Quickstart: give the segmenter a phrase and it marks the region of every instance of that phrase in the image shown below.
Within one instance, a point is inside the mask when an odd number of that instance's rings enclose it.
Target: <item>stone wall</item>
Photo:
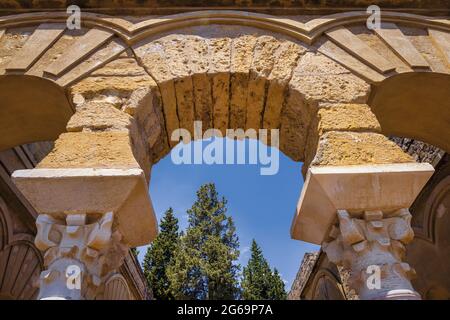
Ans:
[[[391,140],[401,147],[405,152],[409,154],[418,162],[426,162],[432,164],[435,168],[439,162],[443,157],[446,152],[430,144],[424,142],[409,138],[391,137]]]
[[[311,275],[314,266],[317,260],[320,253],[318,252],[314,252],[312,253],[305,253],[298,272],[288,295],[288,300],[299,300],[302,292],[306,283]]]

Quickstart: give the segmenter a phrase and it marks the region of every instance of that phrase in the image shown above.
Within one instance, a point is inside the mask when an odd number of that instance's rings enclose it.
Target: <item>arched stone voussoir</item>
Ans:
[[[308,48],[304,45],[286,37],[278,37],[271,33],[266,35],[260,30],[249,28],[241,30],[228,26],[217,26],[219,30],[211,34],[210,27],[198,27],[193,30],[183,30],[176,34],[150,38],[137,43],[133,48],[139,62],[158,84],[162,96],[163,110],[168,136],[178,128],[188,129],[193,134],[193,121],[202,121],[202,129],[217,128],[224,134],[226,129],[280,129],[282,110],[288,95],[288,85],[295,67]],[[170,141],[172,147],[178,142]],[[303,144],[298,142],[299,147]]]

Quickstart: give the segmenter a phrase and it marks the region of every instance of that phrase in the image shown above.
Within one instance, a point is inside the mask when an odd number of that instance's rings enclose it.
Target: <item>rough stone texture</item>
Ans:
[[[78,30],[66,30],[64,34],[53,44],[33,66],[28,70],[27,74],[39,76],[43,76],[44,68],[52,62],[55,61],[66,52],[66,50],[89,30],[82,28]]]
[[[317,128],[318,134],[320,135],[328,131],[368,131],[381,132],[380,124],[368,105],[362,104],[322,104],[317,114],[318,125]]]
[[[167,61],[169,63],[174,81],[178,116],[180,123],[180,127],[189,130],[193,136],[193,122],[195,119],[194,98],[193,89],[193,82],[189,65],[189,55],[190,41],[182,35],[171,35],[162,39]]]
[[[208,41],[210,53],[210,60],[209,71],[212,89],[212,98],[213,122],[214,128],[219,129],[225,136],[225,132],[228,127],[229,115],[230,76],[231,58],[231,38],[218,38],[216,39],[209,39]]]
[[[280,116],[282,108],[285,102],[285,97],[288,83],[291,78],[293,70],[299,58],[306,50],[306,48],[297,44],[287,41],[282,43],[275,53],[274,56],[274,66],[268,78],[269,84],[263,117],[263,128],[280,128]]]
[[[197,36],[189,38],[187,50],[186,54],[189,58],[189,64],[192,74],[193,87],[195,111],[195,120],[201,120],[204,127],[208,128],[212,126],[213,113],[212,104],[211,84],[207,73],[209,68],[209,63],[210,59],[209,54],[209,46],[206,40]]]
[[[326,102],[365,103],[368,97],[370,86],[330,59],[320,54],[311,52],[308,52],[302,56],[293,72],[292,78],[289,83],[288,97],[281,116],[280,148],[289,156],[296,160],[304,159],[304,151],[308,129],[313,117],[317,111],[319,102]]]
[[[100,166],[115,167],[128,163],[134,167],[137,161],[142,167],[155,162],[169,150],[168,135],[182,122],[183,128],[191,126],[193,120],[202,119],[205,127],[214,126],[223,130],[228,127],[282,128],[282,151],[296,160],[304,160],[305,152],[312,158],[317,148],[318,136],[322,135],[316,164],[356,164],[408,162],[413,161],[377,132],[380,127],[366,105],[369,86],[346,69],[320,54],[309,51],[301,45],[288,41],[268,30],[262,29],[257,33],[248,32],[248,27],[232,26],[240,32],[231,34],[227,28],[200,26],[206,29],[215,29],[200,36],[181,32],[134,48],[139,55],[139,64],[134,58],[134,53],[130,51],[89,75],[86,66],[96,66],[99,60],[107,58],[111,43],[105,45],[74,67],[72,75],[88,77],[68,90],[77,111],[66,127],[70,133],[62,135],[53,151],[41,164],[59,167]],[[449,69],[442,54],[431,41],[425,27],[403,28],[402,30],[435,72],[448,73]],[[67,49],[88,30],[67,31],[33,66],[27,74],[52,78],[43,74],[44,68],[66,53]],[[0,71],[20,50],[34,28],[9,28],[0,41]],[[409,71],[391,49],[372,33],[360,27],[359,39],[388,60],[396,64],[398,72]],[[402,148],[409,153],[413,153],[416,160],[436,163],[441,153],[418,142],[410,143],[402,141]],[[312,18],[292,16],[292,21],[305,22]],[[147,18],[125,18],[136,22]],[[347,55],[351,55],[349,48],[341,48]],[[105,18],[112,22],[121,18]],[[289,6],[284,2],[275,6]],[[124,5],[114,0],[116,6]],[[258,5],[253,3],[240,5]]]
[[[169,66],[166,62],[164,47],[161,41],[151,42],[147,41],[142,42],[133,47],[133,49],[140,63],[152,77],[156,82],[159,88],[161,95],[167,132],[169,136],[175,130],[179,128],[179,120],[177,110],[177,103],[175,91],[174,80]],[[169,140],[170,145],[174,146],[177,142]]]
[[[162,100],[158,88],[156,84],[148,88],[142,88],[133,92],[129,99],[124,105],[122,109],[135,118],[138,125],[137,127],[141,130],[140,136],[145,138],[147,140],[151,155],[151,163],[156,163],[162,157],[169,152],[169,147],[167,133],[164,124],[164,117],[162,107]]]
[[[308,53],[303,56],[294,72],[290,85],[298,87],[304,95],[306,101],[332,102],[366,103],[370,89],[369,85],[330,59],[318,53]]]
[[[132,57],[129,57],[130,54],[125,53],[120,55],[117,59],[114,60],[102,67],[91,73],[91,76],[98,77],[116,76],[129,77],[140,77],[147,76],[147,74],[143,68],[137,64],[136,60]]]
[[[131,126],[131,116],[119,110],[111,103],[101,101],[88,103],[85,103],[78,107],[75,114],[71,118],[67,125],[67,130],[70,132],[85,131],[128,131]]]
[[[334,131],[372,132],[381,132],[380,125],[368,105],[362,104],[347,104],[343,103],[337,104],[327,104],[321,103],[317,114],[313,116],[313,120],[309,129],[308,138],[306,142],[305,159],[306,168],[315,155],[317,148],[319,139],[325,132]]]
[[[368,133],[346,132],[331,131],[324,134],[320,139],[318,149],[311,165],[323,165],[336,166],[351,165],[374,164],[403,163],[414,162],[413,158],[405,153],[393,142],[389,140],[384,135],[375,133]]]
[[[154,82],[148,75],[127,78],[129,77],[113,77],[109,76],[89,77],[76,84],[71,88],[71,92],[73,95],[80,94],[87,99],[91,99],[101,95],[106,96],[113,96],[119,98],[126,98],[136,89],[151,86]]]
[[[403,151],[407,153],[413,157],[415,161],[420,162],[426,162],[436,166],[446,153],[446,152],[432,145],[416,140],[408,138],[392,137],[390,139],[402,148]]]
[[[130,137],[127,132],[73,132],[71,133],[63,133],[58,139],[55,144],[55,148],[38,164],[37,168],[138,168],[139,166],[134,157],[131,146]]]
[[[341,266],[337,266],[338,271],[340,280],[341,280],[343,289],[347,300],[358,300],[360,299],[358,295],[354,289],[350,288],[350,274],[351,270],[348,268]],[[326,253],[321,253],[324,254]]]
[[[306,253],[304,255],[295,279],[293,283],[290,291],[289,291],[287,299],[290,300],[301,300],[301,294],[307,282],[313,271],[314,266],[316,263],[319,256],[320,252],[314,252],[312,253]]]
[[[23,46],[34,30],[34,27],[28,27],[24,28],[16,28],[7,30],[0,40],[0,75],[5,73],[5,69],[8,64],[15,55]]]
[[[231,59],[231,89],[229,127],[233,129],[238,128],[244,128],[246,123],[247,92],[249,77],[249,72],[252,62],[254,47],[257,41],[255,37],[246,35],[232,40]]]
[[[280,45],[279,41],[273,37],[269,36],[259,37],[255,45],[252,64],[250,68],[249,77],[247,96],[247,103],[246,124],[245,128],[258,130],[262,124],[262,118],[265,100],[266,98],[266,85],[268,76],[269,76],[275,61],[274,56],[275,51]]]
[[[76,109],[76,113],[68,123],[67,131],[130,131],[133,144],[133,151],[139,163],[146,172],[147,178],[149,174],[149,164],[156,162],[167,153],[169,148],[165,126],[160,92],[157,84],[136,61],[130,51],[97,70],[90,76],[71,88],[71,92]]]
[[[395,66],[397,72],[411,72],[412,70],[409,66],[396,55],[380,37],[366,29],[368,28],[361,26],[355,26],[348,29],[350,30],[362,40],[371,48],[388,61],[392,62]]]
[[[400,28],[403,33],[407,36],[409,40],[414,46],[422,55],[429,64],[432,71],[436,72],[445,73],[450,73],[450,66],[445,62],[445,58],[430,38],[427,31],[409,27],[401,26]]]

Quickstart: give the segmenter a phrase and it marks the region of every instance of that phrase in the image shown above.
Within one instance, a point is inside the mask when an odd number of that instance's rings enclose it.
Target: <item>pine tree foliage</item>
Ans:
[[[179,244],[179,239],[180,235],[178,229],[178,219],[174,216],[172,208],[169,208],[166,212],[160,224],[160,231],[158,235],[151,245],[148,248],[145,256],[143,265],[144,273],[148,285],[152,290],[155,299],[162,300],[173,300],[174,296],[171,291],[169,279],[167,273],[168,268],[173,262],[173,257]]]
[[[267,261],[264,257],[261,249],[254,239],[251,246],[251,256],[246,267],[243,270],[243,278],[241,283],[242,289],[242,297],[246,300],[281,300],[286,299],[286,294],[283,281],[277,270],[272,271]]]
[[[236,262],[239,256],[239,243],[234,223],[231,217],[227,216],[227,203],[224,197],[220,198],[214,184],[210,183],[201,186],[197,193],[197,198],[194,204],[188,211],[188,226],[186,232],[181,238],[174,256],[173,264],[168,267],[168,274],[171,285],[171,293],[178,299],[206,299],[210,300],[235,299],[239,297],[238,275],[240,267]]]

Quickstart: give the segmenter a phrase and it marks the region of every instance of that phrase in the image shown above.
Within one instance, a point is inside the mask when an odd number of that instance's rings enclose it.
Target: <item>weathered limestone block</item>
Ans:
[[[249,72],[253,59],[253,52],[257,39],[255,36],[246,35],[233,39],[231,51],[231,87],[230,110],[230,119],[229,128],[244,128],[246,123],[247,97],[247,92],[249,77]]]
[[[381,132],[380,124],[368,105],[362,104],[348,104],[344,103],[332,104],[321,103],[319,106],[319,110],[313,118],[309,130],[305,153],[305,170],[312,160],[316,153],[320,137],[327,132],[332,131],[375,132]]]
[[[274,66],[268,78],[269,84],[264,110],[263,121],[263,128],[267,129],[280,127],[280,116],[282,108],[285,102],[287,87],[292,75],[293,70],[296,65],[299,58],[307,50],[303,47],[290,41],[285,41],[279,46],[274,55]]]
[[[127,46],[125,42],[120,39],[114,38],[109,42],[98,48],[93,54],[79,62],[78,64],[69,71],[63,75],[59,76],[57,83],[61,86],[66,86],[70,85],[74,83],[78,80],[84,77],[88,73],[94,70],[103,64],[115,58],[125,51]],[[49,66],[45,68],[45,74],[51,76],[52,74],[46,71],[50,69],[56,64],[57,65],[60,60],[58,60]],[[73,51],[73,47],[69,48],[69,52]],[[50,72],[56,72],[55,70]]]
[[[39,76],[42,77],[47,66],[51,64],[52,62],[57,60],[60,56],[64,55],[71,46],[81,37],[89,30],[82,28],[81,29],[69,30],[65,30],[64,34],[51,46],[33,66],[28,70],[26,74]]]
[[[192,74],[189,64],[189,40],[183,35],[169,35],[161,40],[165,51],[165,58],[166,58],[174,80],[178,116],[180,123],[180,128],[184,128],[191,132],[192,136],[194,133],[193,123],[195,119],[195,114],[193,85]]]
[[[230,102],[230,78],[231,56],[231,38],[215,38],[208,40],[210,55],[210,61],[208,73],[211,80],[213,121],[214,128],[219,129],[224,136],[228,127]]]
[[[93,72],[92,72],[91,76],[100,77],[114,76],[131,77],[138,77],[147,76],[147,74],[143,68],[137,64],[136,60],[133,58],[131,52],[122,54],[116,59],[102,67]]]
[[[149,171],[150,165],[158,160],[167,152],[169,147],[165,128],[160,91],[157,84],[135,60],[131,51],[128,51],[115,60],[107,64],[82,81],[71,88],[71,92],[76,109],[76,113],[68,123],[68,131],[129,131],[136,159],[149,177]]]
[[[404,72],[409,72],[413,71],[407,63],[401,59],[402,56],[391,49],[387,43],[379,36],[375,33],[370,31],[364,26],[354,26],[347,28],[355,35],[371,48],[379,55],[392,63],[396,67],[395,71],[399,73]],[[395,43],[397,43],[401,46],[404,47],[400,41],[397,41],[400,39],[395,39]],[[384,29],[386,24],[382,24],[381,33]],[[393,29],[389,29],[389,25],[387,30],[395,30]],[[375,31],[379,33],[379,30]]]
[[[320,139],[317,151],[315,156],[310,165],[319,166],[325,165],[332,166],[360,165],[371,164],[413,163],[414,159],[410,156],[402,151],[397,145],[382,134],[373,133],[347,132],[331,131],[324,134]]]
[[[148,75],[143,76],[130,77],[112,76],[108,76],[88,77],[77,83],[71,87],[71,92],[72,96],[79,94],[86,100],[97,98],[104,98],[108,96],[113,96],[119,99],[126,98],[136,89],[151,86],[154,82]]]
[[[110,132],[73,132],[61,134],[56,142],[53,150],[38,164],[37,168],[139,168],[139,165],[134,157],[129,132],[121,132],[114,131]]]
[[[341,103],[339,104],[321,104],[318,112],[317,113],[317,125],[316,129],[319,135],[329,131],[366,131],[381,132],[381,128],[378,121],[368,105],[364,104],[347,104]]]
[[[331,75],[347,74],[351,72],[342,66],[324,55],[320,53],[314,52],[306,52],[302,57],[297,66],[296,70],[296,74],[301,75],[307,76],[322,75],[326,74]]]
[[[378,210],[365,211],[361,213],[350,213],[345,210],[338,210],[337,214],[339,221],[337,226],[333,226],[329,235],[329,240],[323,243],[323,249],[332,262],[350,269],[349,286],[357,292],[361,299],[420,299],[420,295],[413,289],[410,281],[416,273],[407,263],[403,262],[406,250],[405,246],[413,240],[414,235],[411,225],[411,215],[408,209],[400,209],[389,212]]]
[[[366,103],[370,92],[370,86],[365,82],[351,73],[347,70],[330,59],[318,53],[308,53],[303,56],[294,72],[291,82],[300,87],[305,99],[310,103],[313,101],[320,102],[337,102],[360,103]]]
[[[253,56],[252,64],[250,68],[249,75],[248,88],[247,92],[246,129],[253,129],[258,130],[262,124],[263,111],[266,94],[266,87],[267,79],[271,71],[274,64],[274,53],[280,44],[278,40],[271,36],[260,36],[255,45]]]
[[[406,35],[408,39],[428,63],[430,67],[433,72],[446,73],[450,73],[450,65],[440,49],[429,35],[428,30],[404,26],[399,26],[402,32]]]
[[[0,40],[0,75],[5,73],[5,69],[8,64],[13,58],[17,52],[21,49],[34,30],[34,27],[26,27],[24,28],[16,28],[7,30]]]
[[[155,163],[166,154],[168,153],[170,148],[169,146],[167,133],[164,124],[164,117],[162,109],[162,100],[156,82],[155,85],[149,88],[142,88],[135,91],[133,93],[123,107],[123,110],[133,116],[136,121],[139,134],[138,136],[143,137],[147,142],[150,149],[149,151],[151,155],[151,163]]]
[[[203,124],[202,128],[205,130],[212,127],[212,119],[213,115],[212,106],[212,101],[211,84],[208,77],[209,61],[210,57],[209,52],[209,43],[204,39],[197,36],[191,36],[186,39],[187,43],[186,48],[186,54],[189,59],[189,64],[192,75],[194,97],[195,113],[195,120],[201,120]]]
[[[94,131],[128,131],[132,125],[132,117],[126,113],[121,111],[112,103],[100,101],[94,101],[89,103],[85,103],[77,107],[76,113],[72,116],[67,125],[67,129],[69,132]]]
[[[306,138],[310,116],[303,98],[301,94],[296,91],[289,89],[289,93],[287,97],[285,105],[284,105],[280,119],[280,149],[287,155],[295,161],[304,161],[304,150],[306,143]]]
[[[179,121],[177,109],[177,102],[174,82],[171,71],[171,66],[169,66],[167,62],[163,43],[159,40],[154,42],[145,42],[136,44],[133,49],[140,62],[156,82],[160,90],[163,108],[164,112],[166,129],[169,136],[175,130],[179,128]],[[177,142],[168,140],[171,146],[175,146]]]
[[[358,78],[352,75],[345,69],[330,59],[321,54],[310,52],[306,52],[298,61],[288,85],[287,94],[288,96],[283,107],[280,119],[280,145],[283,151],[298,161],[304,161],[304,152],[305,146],[308,140],[307,137],[309,127],[318,108],[319,102],[356,102],[364,100],[362,96],[366,97],[368,94],[369,86]]]

